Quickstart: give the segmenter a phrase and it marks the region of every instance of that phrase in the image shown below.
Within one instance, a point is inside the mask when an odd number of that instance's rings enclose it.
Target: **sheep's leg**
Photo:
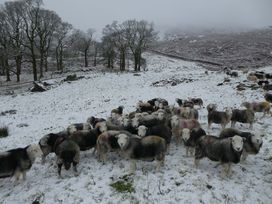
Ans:
[[[59,163],[58,166],[58,173],[60,179],[61,177],[61,173],[62,163]]]
[[[74,175],[77,176],[79,175],[77,168],[77,164],[79,163],[74,161],[73,163],[73,167]]]
[[[195,168],[198,168],[199,167],[200,159],[196,159],[196,157],[194,161]]]
[[[136,160],[132,159],[130,165],[130,174],[134,174],[136,170]]]
[[[212,128],[211,127],[211,122],[208,122],[208,129]]]
[[[253,123],[250,123],[249,128],[251,131],[253,128]]]
[[[190,147],[189,151],[190,149],[189,153],[190,151],[190,155],[191,157],[194,153],[194,148],[192,147]]]
[[[231,127],[234,128],[235,126],[236,121],[231,121]]]
[[[245,161],[248,155],[248,153],[244,150],[243,150],[241,158],[242,161]]]
[[[24,171],[21,173],[24,181],[26,180],[26,171]]]
[[[229,177],[230,177],[231,173],[231,163],[228,163],[227,165],[226,176]]]
[[[189,147],[186,147],[186,155],[188,158],[189,154]]]
[[[45,163],[46,156],[44,155],[42,155],[42,164],[46,164]]]

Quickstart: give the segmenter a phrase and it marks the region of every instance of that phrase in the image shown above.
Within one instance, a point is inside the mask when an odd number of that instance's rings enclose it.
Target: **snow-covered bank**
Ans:
[[[216,163],[203,159],[198,170],[193,167],[193,157],[185,157],[185,148],[173,144],[170,149],[170,153],[166,157],[166,165],[162,172],[154,172],[154,163],[138,162],[136,174],[133,178],[134,193],[121,194],[115,191],[109,184],[128,173],[129,162],[113,154],[105,165],[98,163],[92,151],[82,152],[78,170],[81,174],[77,177],[73,177],[72,171],[63,171],[64,179],[58,179],[54,155],[49,156],[44,166],[39,159],[27,174],[27,180],[16,186],[11,183],[9,178],[0,180],[0,203],[29,203],[38,198],[43,203],[180,203],[270,203],[272,199],[272,163],[269,159],[272,155],[272,143],[271,139],[272,129],[272,119],[270,115],[260,120],[261,115],[257,114],[258,121],[254,126],[254,130],[265,134],[263,147],[257,156],[250,156],[246,162],[233,166],[233,174],[231,179],[222,179],[219,173],[220,167],[215,168]],[[12,115],[0,116],[0,124],[8,125],[11,136],[0,139],[0,147],[1,151],[37,142],[45,134],[62,130],[72,123],[85,121],[91,115],[103,117],[109,116],[110,110],[120,105],[125,107],[124,112],[133,111],[138,100],[145,100],[157,97],[165,98],[173,105],[176,98],[201,97],[205,106],[210,103],[218,103],[218,110],[227,107],[239,107],[242,101],[263,100],[263,93],[259,90],[247,90],[239,94],[234,88],[236,83],[246,79],[244,75],[238,78],[232,79],[230,83],[222,86],[216,85],[224,81],[224,74],[215,72],[206,75],[205,70],[192,63],[146,53],[148,71],[137,76],[130,73],[119,74],[113,73],[89,73],[87,78],[69,83],[65,83],[58,87],[42,93],[28,93],[20,94],[15,97],[9,96],[0,96],[0,111],[13,109],[17,110],[17,114]],[[151,86],[152,83],[169,78],[175,79],[190,78],[192,82],[179,84],[175,86],[170,85],[157,87]],[[207,130],[207,110],[203,108],[200,112],[200,121],[204,129]],[[217,134],[220,130],[219,126],[213,124],[211,134]],[[241,129],[246,129],[246,126],[236,125]],[[20,124],[27,124],[27,127],[20,127]]]

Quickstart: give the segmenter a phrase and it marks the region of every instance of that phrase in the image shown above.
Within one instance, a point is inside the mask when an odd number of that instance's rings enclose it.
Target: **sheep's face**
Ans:
[[[78,131],[77,130],[76,126],[73,124],[71,125],[69,125],[67,129],[68,133],[71,134],[74,132]]]
[[[96,127],[98,127],[100,132],[102,133],[106,131],[107,131],[107,127],[106,122],[101,122],[97,123]]]
[[[187,141],[190,137],[190,130],[188,128],[184,128],[182,131],[182,137],[184,141]]]
[[[26,150],[29,157],[34,160],[36,157],[41,157],[43,154],[42,149],[41,151],[40,145],[36,144],[32,144],[28,146],[27,150]]]
[[[117,141],[121,149],[125,149],[123,148],[127,145],[129,138],[126,134],[120,134],[115,137],[117,137]]]
[[[63,164],[65,169],[65,170],[69,170],[71,166],[71,162],[66,161],[65,160]]]
[[[163,120],[164,118],[164,113],[163,112],[159,112],[157,117],[158,117],[159,120]]]
[[[226,108],[225,111],[227,115],[227,116],[231,117],[232,115],[232,109],[230,108]]]
[[[139,118],[136,117],[132,119],[132,126],[134,127],[138,127],[139,125]]]
[[[155,103],[155,107],[159,108],[160,105],[159,101],[155,101],[154,105]]]
[[[146,135],[147,127],[142,125],[138,127],[138,134],[140,137],[144,137]]]
[[[179,125],[179,120],[178,116],[174,115],[175,116],[172,116],[171,120],[172,126],[176,127],[177,126]]]
[[[260,135],[253,135],[252,138],[252,143],[257,144],[259,146],[261,146],[263,142],[263,141]]]
[[[235,151],[239,152],[243,150],[243,138],[237,135],[235,135],[235,136],[231,138],[232,146]]]
[[[130,122],[130,119],[128,117],[124,117],[123,120],[123,124],[124,126],[128,126]]]

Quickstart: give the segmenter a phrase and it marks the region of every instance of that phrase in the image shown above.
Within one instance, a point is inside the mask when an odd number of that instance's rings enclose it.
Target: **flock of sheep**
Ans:
[[[264,116],[270,112],[270,104],[272,101],[272,95],[267,93],[263,102],[243,102],[244,109],[237,109],[227,108],[223,111],[217,110],[216,104],[211,104],[207,105],[208,117],[208,130],[213,123],[221,125],[222,130],[219,136],[207,135],[205,131],[201,126],[198,120],[199,117],[198,108],[203,108],[203,100],[200,98],[190,98],[187,100],[176,99],[178,106],[170,106],[167,100],[160,98],[154,98],[146,102],[138,101],[136,111],[127,114],[123,113],[124,106],[112,110],[110,115],[107,119],[101,118],[91,117],[87,119],[86,123],[80,123],[69,125],[65,131],[47,134],[40,139],[39,144],[33,144],[23,148],[12,149],[6,152],[0,153],[0,178],[14,176],[18,181],[22,175],[25,179],[26,171],[30,169],[36,157],[41,157],[44,164],[47,155],[51,153],[55,153],[57,157],[58,174],[61,178],[61,173],[62,165],[67,170],[73,165],[75,175],[78,175],[77,166],[80,160],[80,151],[85,151],[93,148],[98,160],[102,162],[107,162],[107,155],[111,152],[117,152],[122,156],[131,160],[130,173],[135,173],[137,160],[158,161],[157,169],[164,165],[165,156],[169,149],[169,145],[175,142],[179,146],[182,142],[185,147],[187,156],[194,155],[196,168],[198,166],[201,159],[206,157],[213,161],[219,161],[224,167],[224,171],[222,171],[222,176],[229,176],[231,172],[231,164],[240,162],[240,160],[245,160],[248,154],[258,154],[263,142],[261,136],[250,132],[245,132],[235,129],[236,122],[249,124],[249,129],[252,130],[255,119],[255,112],[263,112]],[[231,128],[226,128],[226,125],[231,122]]]

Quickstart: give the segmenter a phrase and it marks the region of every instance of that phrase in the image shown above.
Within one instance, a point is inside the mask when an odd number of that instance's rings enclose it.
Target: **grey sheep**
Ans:
[[[219,138],[215,136],[207,135],[205,135],[200,138],[197,142],[195,150],[195,166],[198,167],[200,159],[206,157],[213,161],[219,161],[224,167],[224,168],[226,175],[230,175],[231,169],[231,164],[235,162],[235,164],[240,162],[240,158],[243,151],[243,138],[237,135],[233,137],[229,138]],[[223,171],[222,174],[223,176]]]
[[[234,109],[232,112],[231,123],[231,127],[234,128],[236,123],[236,122],[245,123],[249,123],[249,128],[252,129],[253,127],[253,123],[255,118],[255,114],[253,110],[249,109],[244,110]]]

